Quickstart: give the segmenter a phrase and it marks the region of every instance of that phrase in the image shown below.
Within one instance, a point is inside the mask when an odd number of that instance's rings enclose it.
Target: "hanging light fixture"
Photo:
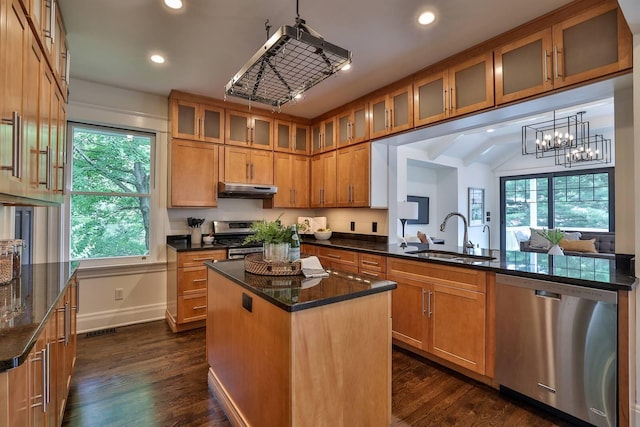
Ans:
[[[604,163],[611,163],[611,139],[605,139],[603,135],[597,134],[594,136],[590,136],[580,142],[576,147],[569,149],[565,149],[564,157],[564,165],[569,168],[574,165],[587,162]]]
[[[351,63],[351,52],[328,42],[319,34],[308,26],[298,13],[298,1],[296,1],[296,21],[294,26],[283,26],[270,38],[268,20],[265,24],[267,35],[267,41],[231,79],[225,87],[225,94],[278,107],[294,99],[299,99],[306,91]]]
[[[522,127],[522,155],[534,155],[538,158],[555,157],[557,162],[558,156],[564,154],[564,150],[573,148],[578,146],[579,141],[589,136],[589,123],[584,121],[582,117],[585,112],[580,112],[571,116],[560,118],[556,118],[556,114],[554,110],[552,120],[530,125],[526,125]]]

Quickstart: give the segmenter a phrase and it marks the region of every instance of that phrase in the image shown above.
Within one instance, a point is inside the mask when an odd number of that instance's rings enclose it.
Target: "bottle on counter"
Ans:
[[[292,232],[291,240],[290,241],[289,258],[291,262],[296,261],[300,259],[300,240],[297,231],[297,227],[295,224],[291,226]]]

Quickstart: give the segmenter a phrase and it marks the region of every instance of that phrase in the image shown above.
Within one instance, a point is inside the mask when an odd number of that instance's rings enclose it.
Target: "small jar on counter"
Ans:
[[[24,246],[24,241],[20,239],[10,239],[6,240],[0,240],[0,245],[7,245],[12,246],[13,259],[12,268],[12,278],[16,278],[20,277],[21,273],[22,258],[22,254]]]
[[[12,282],[13,277],[13,245],[6,243],[0,243],[0,284],[4,284]]]

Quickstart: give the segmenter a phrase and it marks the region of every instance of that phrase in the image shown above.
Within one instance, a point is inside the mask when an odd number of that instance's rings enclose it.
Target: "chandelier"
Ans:
[[[568,168],[579,163],[592,162],[607,163],[611,162],[611,140],[599,134],[591,135],[588,121],[583,120],[584,111],[565,117],[557,118],[554,110],[553,119],[530,125],[522,126],[522,155],[533,155],[537,158],[546,158],[553,157],[556,165],[563,165]]]

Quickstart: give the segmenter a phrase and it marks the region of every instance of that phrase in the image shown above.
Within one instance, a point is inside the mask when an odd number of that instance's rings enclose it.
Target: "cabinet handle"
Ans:
[[[69,85],[70,81],[70,75],[69,77],[70,69],[70,53],[68,50],[64,53],[65,63],[65,73],[64,80],[67,85]]]
[[[76,291],[75,289],[76,297],[76,306],[75,308],[77,314],[79,311],[79,300],[80,302],[79,293],[79,283],[77,280],[75,283]]]
[[[65,346],[68,346],[70,337],[70,307],[68,302],[65,302],[65,309],[64,307],[65,313],[65,338],[64,342]]]
[[[21,152],[21,118],[18,112],[14,111],[11,119],[2,119],[2,123],[12,125],[12,164],[9,166],[1,166],[0,170],[10,170],[14,177],[20,178],[21,172],[20,162],[21,158],[20,154]]]
[[[548,59],[549,55],[548,50],[545,49],[543,54],[544,72],[544,82],[549,81]]]
[[[50,402],[51,395],[50,390],[50,342],[47,343],[44,349],[43,360],[43,412],[46,412],[47,406]]]
[[[379,277],[379,274],[377,273],[371,272],[364,270],[359,273],[362,275],[366,275],[374,277]]]
[[[425,307],[425,294],[426,292],[423,288],[421,294],[421,300],[422,315],[423,317],[426,312]]]
[[[447,93],[447,89],[444,89],[443,92],[443,101],[442,99],[443,105],[443,113],[446,113],[447,109],[447,105],[446,101],[447,97],[446,98]]]
[[[453,93],[454,89],[452,86],[449,90],[449,103],[450,111],[452,114],[455,107],[454,108],[453,97]]]
[[[319,200],[321,205],[324,204],[324,188],[320,188],[320,200]]]
[[[47,146],[45,151],[46,151],[47,160],[46,165],[47,165],[46,176],[46,187],[49,191],[51,189],[52,173],[52,162],[51,147]]]
[[[250,164],[248,161],[246,164],[246,175],[248,181],[250,178]]]
[[[255,165],[253,162],[251,165],[251,179],[254,179],[255,177]]]
[[[201,282],[205,282],[208,280],[205,278],[203,279],[193,279],[192,282],[194,283]]]
[[[193,310],[206,309],[207,306],[206,305],[202,305],[200,306],[195,306],[194,305]]]
[[[326,255],[326,256],[332,258],[337,259],[341,259],[341,256],[329,253],[327,254]]]
[[[193,261],[213,261],[213,258],[209,257],[207,258],[194,258]]]
[[[378,266],[379,264],[380,263],[366,260],[362,260],[361,263],[367,265]]]
[[[391,109],[389,111],[389,128],[390,130],[394,128],[395,124],[394,115],[394,111],[395,110]]]
[[[432,291],[428,291],[428,316],[430,319],[432,314],[431,305],[431,301]]]
[[[293,205],[296,205],[296,189],[292,189],[293,195]]]
[[[560,76],[559,71],[559,63],[558,65],[559,57],[559,50],[557,46],[554,46],[554,76],[557,80]]]

